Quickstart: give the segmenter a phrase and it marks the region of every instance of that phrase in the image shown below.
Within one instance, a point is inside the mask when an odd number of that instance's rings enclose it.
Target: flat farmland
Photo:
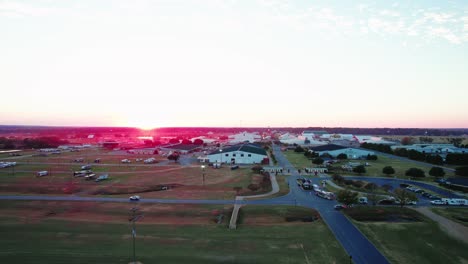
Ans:
[[[246,206],[243,215],[245,222],[238,225],[238,230],[231,230],[227,228],[232,207],[220,205],[216,206],[194,205],[156,205],[138,205],[138,214],[145,215],[136,223],[136,259],[144,263],[340,263],[347,263],[348,257],[325,224],[320,220],[312,222],[286,221],[286,217],[302,217],[316,215],[316,211],[307,208],[281,206],[269,207]],[[0,229],[0,259],[6,263],[128,263],[132,260],[132,243],[131,226],[129,222],[130,210],[135,204],[64,202],[2,202],[0,204],[0,225],[5,228]],[[218,223],[217,218],[223,214],[222,220]]]

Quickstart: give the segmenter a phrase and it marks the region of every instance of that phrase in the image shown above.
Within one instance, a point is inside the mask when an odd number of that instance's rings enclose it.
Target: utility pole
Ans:
[[[142,218],[144,214],[136,215],[137,210],[138,212],[138,207],[134,207],[130,210],[132,211],[132,215],[129,221],[132,222],[132,231],[133,249],[133,264],[136,264],[136,246],[135,242],[136,236],[136,229],[135,222]]]

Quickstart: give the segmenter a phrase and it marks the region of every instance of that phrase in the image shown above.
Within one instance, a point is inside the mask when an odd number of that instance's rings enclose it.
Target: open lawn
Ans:
[[[467,245],[459,241],[452,238],[440,229],[438,224],[414,211],[411,213],[404,213],[410,219],[415,216],[421,221],[415,221],[404,218],[395,217],[395,213],[391,213],[390,221],[367,221],[365,222],[353,220],[353,222],[392,263],[432,263],[436,264],[441,263],[468,263],[468,256]],[[377,211],[394,210],[400,209],[396,208],[389,209],[385,208],[381,208]]]
[[[426,180],[431,181],[435,178],[429,176],[430,167],[421,166],[410,161],[406,161],[387,157],[386,156],[378,155],[378,160],[374,161],[360,160],[346,160],[340,161],[332,165],[336,169],[332,173],[336,172],[345,175],[352,175],[373,176],[386,177],[386,175],[382,173],[382,169],[386,166],[392,166],[396,172],[392,177],[395,176],[398,178],[408,179],[408,176],[405,176],[405,172],[410,168],[417,168],[421,169],[425,171],[426,177],[420,180]],[[301,153],[297,153],[291,150],[283,152],[290,162],[297,168],[302,168],[314,166],[313,165],[310,160]],[[339,169],[342,165],[345,165],[349,162],[357,162],[363,164],[363,165],[367,162],[371,165],[366,167],[366,173],[362,174],[358,174],[353,172],[343,171]],[[446,175],[447,177],[454,176],[454,172],[451,172]]]
[[[71,185],[72,191],[66,193],[80,193],[80,195],[125,195],[136,193],[144,193],[145,197],[160,198],[214,199],[233,199],[236,194],[234,187],[241,187],[240,195],[253,195],[267,192],[271,190],[271,185],[252,191],[247,187],[251,184],[258,184],[262,182],[263,176],[253,173],[250,166],[242,167],[236,170],[232,170],[227,166],[217,169],[206,167],[203,171],[199,164],[184,166],[172,162],[167,165],[151,165],[137,166],[133,164],[121,165],[92,164],[92,171],[98,175],[109,174],[109,179],[98,183],[92,180],[87,181],[82,177],[73,177],[73,171],[80,170],[81,164],[74,165],[52,164],[20,164],[15,167],[0,170],[0,191],[6,193],[22,193],[63,194],[66,187]],[[49,170],[50,175],[42,177],[36,177],[34,173],[40,170]],[[168,186],[168,190],[161,191],[163,186]],[[203,174],[205,179],[205,184],[203,187]]]
[[[167,205],[147,205],[141,209],[146,216],[136,224],[136,258],[143,263],[320,263],[347,263],[347,256],[330,231],[322,221],[306,222],[286,222],[283,216],[290,215],[305,215],[316,214],[310,209],[287,207],[262,208],[246,206],[244,212],[244,222],[235,230],[227,229],[228,214],[222,224],[215,224],[214,215],[220,211],[229,212],[223,206]],[[131,227],[128,221],[128,210],[130,205],[98,204],[96,209],[92,204],[70,212],[74,217],[60,217],[64,212],[52,214],[50,206],[73,208],[72,204],[52,205],[30,204],[21,206],[16,201],[14,208],[1,201],[0,228],[0,259],[6,263],[130,263],[132,254],[132,244]],[[35,212],[39,217],[17,214],[26,210]],[[247,219],[268,219],[271,217],[274,221],[258,223]]]
[[[418,180],[431,181],[435,178],[431,176],[428,173],[431,167],[427,167],[416,164],[409,161],[400,160],[380,155],[378,155],[378,160],[374,161],[358,160],[344,160],[334,164],[334,168],[339,168],[349,162],[358,162],[362,164],[368,162],[370,166],[366,166],[366,173],[362,174],[358,174],[353,172],[340,172],[340,169],[335,171],[346,175],[356,175],[371,176],[386,177],[386,175],[382,173],[382,169],[386,166],[392,166],[395,170],[395,174],[390,176],[404,179],[408,179],[408,176],[405,176],[405,172],[410,168],[417,168],[421,169],[425,172],[426,178],[417,178]],[[453,172],[449,172],[446,176],[454,176]]]
[[[433,212],[443,216],[451,220],[459,223],[467,227],[468,227],[468,209],[466,208],[436,208],[432,207],[431,209]]]
[[[295,150],[286,150],[288,151],[284,151],[283,153],[292,165],[298,169],[306,168],[315,167],[316,165],[312,163],[312,161],[308,159],[308,158],[304,156],[304,153],[298,153],[293,151]]]

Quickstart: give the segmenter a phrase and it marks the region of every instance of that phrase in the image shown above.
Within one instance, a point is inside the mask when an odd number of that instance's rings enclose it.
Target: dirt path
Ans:
[[[427,207],[417,207],[419,208],[414,208],[414,209],[435,221],[438,222],[442,229],[448,233],[449,235],[462,241],[468,244],[468,228],[460,224],[448,219],[433,212]]]

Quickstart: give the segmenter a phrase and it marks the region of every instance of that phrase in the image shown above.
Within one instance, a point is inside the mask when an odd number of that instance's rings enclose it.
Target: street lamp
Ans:
[[[205,185],[205,165],[201,165],[202,173],[202,181],[204,187]]]
[[[222,163],[222,149],[219,149],[220,155],[220,167]]]

